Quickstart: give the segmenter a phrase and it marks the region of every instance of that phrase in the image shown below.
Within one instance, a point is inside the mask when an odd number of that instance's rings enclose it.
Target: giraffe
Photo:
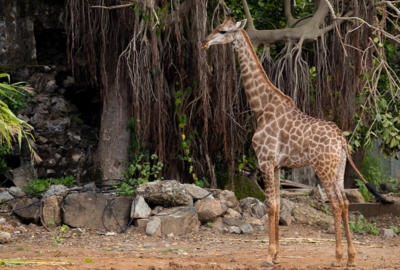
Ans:
[[[269,222],[269,242],[266,265],[271,266],[279,262],[278,255],[280,250],[278,229],[280,204],[280,176],[279,171],[281,167],[295,168],[311,166],[321,181],[331,203],[334,220],[336,249],[335,250],[335,260],[331,265],[340,267],[343,255],[341,228],[342,219],[348,246],[348,257],[347,266],[355,266],[355,258],[356,252],[351,237],[348,220],[348,207],[349,203],[344,192],[344,172],[347,159],[363,181],[368,183],[357,170],[349,154],[347,143],[342,131],[332,122],[314,118],[302,113],[295,105],[291,98],[282,92],[272,84],[262,67],[256,55],[249,38],[244,29],[247,19],[235,23],[232,15],[227,15],[223,23],[216,27],[214,31],[202,41],[202,49],[208,49],[211,45],[231,43],[237,52],[246,96],[257,122],[257,127],[252,140],[252,145],[257,156],[264,183]]]

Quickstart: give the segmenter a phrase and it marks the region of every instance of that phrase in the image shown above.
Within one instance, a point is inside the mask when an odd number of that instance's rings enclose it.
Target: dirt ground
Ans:
[[[261,266],[266,254],[268,242],[268,235],[266,231],[256,233],[249,235],[220,233],[214,229],[202,226],[199,232],[190,235],[180,236],[150,237],[145,235],[144,229],[131,227],[128,231],[122,234],[105,233],[93,230],[86,230],[69,228],[62,236],[59,229],[49,232],[42,227],[31,224],[22,226],[28,230],[13,234],[11,243],[0,245],[0,260],[10,263],[12,259],[18,259],[24,264],[20,265],[0,265],[0,269],[50,269],[71,270],[75,269],[110,270],[138,269],[153,270],[169,270],[186,269],[190,270],[211,269],[217,270],[228,269],[242,270],[265,269]],[[334,258],[334,235],[325,233],[317,228],[295,224],[288,227],[280,226],[281,251],[280,256],[281,263],[269,269],[346,269],[347,254],[345,256],[341,268],[334,268],[330,266]],[[400,236],[392,239],[384,239],[380,236],[354,234],[353,238],[357,253],[356,261],[357,267],[350,269],[400,269]],[[378,225],[383,226],[393,225],[400,226],[400,217],[387,217],[376,221]],[[31,261],[37,264],[26,264]]]

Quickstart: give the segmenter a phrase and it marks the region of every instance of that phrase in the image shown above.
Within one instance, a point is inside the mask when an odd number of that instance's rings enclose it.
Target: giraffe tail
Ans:
[[[363,176],[357,168],[354,163],[350,154],[349,153],[347,146],[347,142],[343,147],[346,153],[348,161],[362,181],[363,181],[367,188],[370,193],[374,195],[374,197],[378,199],[379,201],[380,202],[385,205],[388,204],[393,204],[394,202],[387,199],[374,188]]]

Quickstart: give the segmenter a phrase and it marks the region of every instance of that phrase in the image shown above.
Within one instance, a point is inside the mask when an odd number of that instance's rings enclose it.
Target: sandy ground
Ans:
[[[32,224],[25,226],[27,232],[14,233],[11,243],[0,245],[0,259],[7,263],[12,259],[18,259],[24,264],[20,265],[1,265],[0,269],[94,269],[121,270],[125,269],[166,270],[186,269],[190,270],[211,269],[267,269],[260,266],[265,258],[268,242],[268,235],[266,231],[256,233],[249,235],[220,233],[214,229],[202,226],[199,232],[188,235],[180,236],[150,237],[145,235],[143,228],[131,228],[124,234],[107,234],[103,232],[92,230],[68,229],[64,235],[60,235],[59,229],[49,232],[43,228]],[[281,250],[280,257],[282,262],[268,269],[345,269],[347,257],[345,247],[345,254],[341,268],[334,268],[330,266],[334,258],[334,235],[325,233],[317,228],[297,224],[293,224],[289,227],[280,226]],[[380,236],[361,235],[357,234],[353,236],[357,253],[356,261],[357,267],[349,269],[400,269],[400,236],[392,239],[384,239]],[[32,261],[39,264],[26,264]]]

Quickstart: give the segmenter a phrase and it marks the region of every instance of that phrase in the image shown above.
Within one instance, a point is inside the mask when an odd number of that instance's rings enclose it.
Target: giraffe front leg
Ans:
[[[274,261],[277,261],[277,255],[279,250],[279,244],[277,244],[278,227],[277,226],[279,219],[277,219],[279,215],[279,204],[276,199],[276,185],[274,179],[274,165],[273,160],[267,160],[269,161],[260,164],[260,168],[263,173],[264,186],[265,186],[266,199],[265,203],[267,207],[268,220],[269,234],[269,241],[268,252],[266,260],[262,265],[264,267],[270,267],[274,265]]]
[[[273,259],[273,262],[278,265],[279,261],[278,255],[280,251],[279,238],[279,232],[280,202],[280,169],[276,168],[275,168],[274,172],[274,176],[275,196],[275,203],[276,207],[275,216],[275,244],[276,248],[275,255]]]

